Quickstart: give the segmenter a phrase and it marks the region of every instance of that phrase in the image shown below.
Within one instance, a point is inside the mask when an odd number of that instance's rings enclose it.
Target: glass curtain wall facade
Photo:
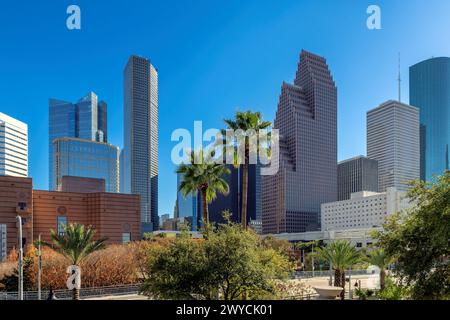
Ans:
[[[49,190],[57,190],[58,186],[55,175],[56,170],[55,165],[54,144],[54,140],[60,138],[75,138],[93,142],[107,143],[107,104],[103,101],[98,101],[97,95],[93,92],[89,92],[86,96],[80,99],[77,103],[73,103],[61,100],[53,99],[49,99]],[[114,171],[111,175],[115,175]]]
[[[420,109],[421,143],[421,179],[427,181],[432,181],[434,176],[443,174],[445,170],[450,170],[449,162],[450,130],[450,58],[446,57],[440,57],[423,61],[415,65],[410,68],[410,104]]]
[[[66,176],[85,177],[101,179],[105,180],[105,186],[106,192],[115,193],[119,192],[119,151],[118,147],[109,144],[73,138],[59,138],[54,140],[53,144],[54,156],[54,174],[56,187],[55,190],[61,191],[62,185],[62,178]]]
[[[350,199],[352,193],[363,191],[367,191],[378,192],[378,161],[361,156],[350,159],[338,163],[338,200],[341,201]]]

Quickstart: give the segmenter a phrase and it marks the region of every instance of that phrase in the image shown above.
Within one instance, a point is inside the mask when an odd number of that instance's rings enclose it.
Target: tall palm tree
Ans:
[[[385,287],[386,271],[391,261],[391,260],[386,253],[383,248],[378,248],[369,252],[369,256],[368,260],[371,265],[377,266],[380,270],[380,290],[383,291]]]
[[[271,126],[271,122],[267,121],[263,121],[261,113],[249,111],[243,112],[238,111],[235,116],[235,119],[225,119],[224,121],[230,130],[242,130],[244,133],[252,131],[258,136],[260,130],[266,129]],[[245,154],[244,159],[235,158],[235,165],[238,169],[242,164],[242,192],[241,215],[241,222],[244,229],[247,229],[247,213],[248,191],[248,178],[250,154],[251,150],[258,152],[259,144],[255,146],[250,144],[252,143],[250,137],[246,136],[245,139]],[[221,130],[224,137],[226,137],[225,130]]]
[[[334,286],[343,288],[343,291],[341,293],[341,299],[344,299],[345,289],[345,270],[348,268],[361,261],[362,257],[360,252],[357,251],[355,247],[351,245],[348,241],[342,240],[338,240],[330,243],[325,247],[318,247],[315,255],[321,260],[331,263],[332,267],[335,272]]]
[[[217,196],[217,192],[226,195],[229,191],[229,187],[227,183],[222,177],[226,174],[230,174],[230,170],[222,164],[215,163],[205,156],[203,150],[196,152],[192,152],[190,156],[190,164],[181,164],[178,168],[176,172],[182,175],[182,180],[179,187],[179,191],[186,197],[190,194],[195,194],[199,193],[201,197],[203,213],[203,223],[207,226],[209,222],[209,213],[208,206]]]
[[[86,227],[83,225],[75,223],[63,226],[64,233],[60,234],[51,229],[51,242],[49,243],[42,241],[41,244],[50,247],[64,256],[69,260],[72,265],[79,267],[83,260],[92,253],[105,247],[106,238],[102,238],[94,241],[95,231],[90,227]],[[79,300],[80,294],[80,290],[77,288],[73,288],[73,300]]]

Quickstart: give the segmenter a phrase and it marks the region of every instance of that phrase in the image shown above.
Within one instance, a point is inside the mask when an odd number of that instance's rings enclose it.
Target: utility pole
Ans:
[[[39,234],[38,243],[38,277],[37,282],[38,280],[38,300],[41,300],[41,280],[42,266],[42,262],[41,243],[41,234]]]
[[[314,243],[313,241],[312,246],[311,262],[312,264],[312,275],[313,279],[315,277],[315,273],[314,258]]]
[[[18,283],[18,300],[23,300],[23,253],[22,232],[22,220],[21,216],[17,216],[16,219],[17,219],[18,229],[18,237],[19,255],[18,268],[19,266],[18,275],[19,276]]]

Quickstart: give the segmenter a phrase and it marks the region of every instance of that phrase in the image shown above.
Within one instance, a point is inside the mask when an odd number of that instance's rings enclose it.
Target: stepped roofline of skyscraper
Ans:
[[[373,112],[378,111],[387,107],[389,107],[393,105],[401,106],[409,108],[413,108],[419,110],[419,108],[396,100],[389,100],[381,104],[377,107],[368,111],[368,114]]]
[[[78,102],[82,102],[91,100],[94,96],[97,98],[98,98],[98,95],[94,92],[93,91],[89,91],[86,95],[78,100]]]
[[[441,56],[439,57],[432,57],[421,61],[411,66],[410,68],[414,68],[416,66],[423,64],[428,63],[432,61],[441,60],[450,60],[450,57]]]
[[[2,122],[6,122],[10,124],[18,127],[23,129],[27,129],[28,127],[29,126],[25,123],[12,117],[0,112],[0,123]]]
[[[49,103],[56,104],[74,104],[86,101],[89,101],[94,95],[98,100],[98,95],[93,91],[89,91],[88,93],[81,98],[75,103],[70,102],[70,101],[54,98],[49,98]],[[107,103],[103,100],[100,100],[99,103]]]
[[[56,141],[76,141],[94,143],[92,144],[106,145],[119,149],[119,147],[115,145],[105,142],[99,142],[94,140],[90,140],[78,138],[68,137],[60,137],[62,138],[57,138],[52,141],[53,144]]]
[[[360,156],[355,156],[351,158],[343,160],[339,162],[338,163],[338,164],[342,164],[348,162],[359,159],[371,159],[369,158],[368,157],[363,155],[358,155]]]

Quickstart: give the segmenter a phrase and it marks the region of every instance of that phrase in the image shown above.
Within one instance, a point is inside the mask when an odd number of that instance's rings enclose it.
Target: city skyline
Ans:
[[[34,15],[52,17],[35,31],[36,39],[26,43],[14,44],[0,53],[0,68],[2,72],[0,95],[4,98],[1,111],[30,125],[30,173],[39,189],[45,189],[47,182],[47,153],[40,139],[45,136],[47,121],[45,111],[47,99],[52,96],[65,97],[72,101],[89,90],[94,90],[107,100],[110,106],[110,129],[108,141],[122,147],[122,113],[121,74],[124,62],[129,55],[137,53],[152,59],[161,71],[160,162],[160,175],[166,178],[160,182],[160,214],[171,212],[175,201],[176,174],[170,160],[170,133],[177,128],[191,128],[194,120],[203,120],[206,127],[221,127],[221,120],[232,115],[237,108],[261,110],[266,119],[273,120],[281,81],[292,78],[292,67],[302,47],[328,58],[339,88],[338,132],[339,136],[338,160],[365,153],[365,112],[380,102],[397,96],[397,52],[402,52],[403,97],[407,102],[407,71],[409,66],[433,56],[450,56],[450,46],[436,39],[444,37],[432,31],[449,25],[441,12],[448,11],[448,3],[422,8],[414,1],[403,9],[403,2],[378,1],[383,13],[383,30],[369,31],[365,26],[367,3],[331,5],[298,3],[284,3],[280,13],[272,13],[282,5],[271,3],[224,4],[220,13],[209,5],[194,14],[203,4],[195,4],[193,9],[181,4],[176,4],[171,21],[187,11],[190,15],[181,22],[192,22],[192,26],[183,30],[180,36],[175,35],[180,29],[175,26],[164,33],[157,32],[155,26],[164,23],[160,17],[128,39],[124,37],[141,25],[131,24],[128,28],[121,23],[116,28],[108,18],[95,32],[90,28],[102,6],[94,4],[81,4],[84,13],[83,28],[79,33],[71,33],[59,25],[58,11],[66,7],[56,5],[47,11],[47,5],[25,8],[24,14],[30,16],[30,25],[37,21]],[[14,32],[6,34],[6,40],[12,36],[20,36],[24,30],[8,16],[10,11],[18,9],[13,4],[0,13],[0,26]],[[410,28],[409,34],[429,35],[416,44],[399,36],[405,28]],[[73,48],[92,39],[95,53],[81,53]],[[203,20],[195,21],[198,17],[207,13],[218,22],[207,31]],[[301,25],[310,23],[318,27],[313,37],[301,31]],[[111,16],[132,10],[136,15],[140,13],[123,5],[112,7]],[[324,12],[315,22],[303,14],[309,9]],[[119,30],[117,37],[103,37],[108,29]],[[258,4],[262,13],[249,19],[250,14]],[[44,40],[44,36],[62,47],[61,52]],[[169,9],[159,3],[158,8],[163,16],[167,16]],[[245,20],[249,25],[237,33],[230,20],[242,28]],[[107,52],[98,48],[111,47],[110,43],[116,43],[115,51]],[[335,18],[347,20],[344,25],[334,26]],[[150,31],[152,38],[141,37]],[[249,38],[256,39],[253,43],[246,43]],[[287,29],[294,29],[297,34],[289,33]],[[260,49],[271,46],[267,53]],[[261,25],[267,22],[272,30]],[[374,53],[366,49],[377,47]],[[434,16],[430,22],[425,16]],[[397,15],[401,7],[402,17]],[[237,57],[238,52],[247,53]],[[216,77],[221,72],[225,77]],[[22,99],[16,99],[19,92]],[[152,3],[142,6],[152,7]]]

